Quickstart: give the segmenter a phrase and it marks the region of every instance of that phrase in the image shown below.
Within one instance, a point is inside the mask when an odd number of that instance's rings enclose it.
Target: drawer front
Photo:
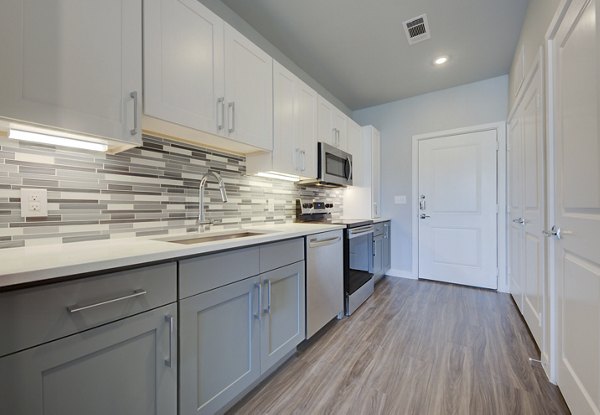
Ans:
[[[176,263],[173,262],[103,275],[4,293],[0,293],[0,356],[11,353],[129,316],[176,301]]]
[[[300,261],[304,260],[304,238],[297,238],[289,240],[280,241],[260,246],[260,273],[266,272],[278,268]]]
[[[250,247],[201,256],[194,258],[179,261],[179,297],[184,298],[204,292],[239,281],[246,278],[259,274],[259,247]]]

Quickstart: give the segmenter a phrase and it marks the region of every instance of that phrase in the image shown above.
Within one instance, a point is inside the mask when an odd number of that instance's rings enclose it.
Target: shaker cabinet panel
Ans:
[[[33,348],[0,359],[0,413],[26,415],[97,415],[114,414],[145,415],[149,414],[170,415],[177,413],[177,306],[173,304]]]
[[[261,321],[261,369],[263,373],[296,348],[299,343],[305,339],[305,262],[301,261],[261,275],[263,297],[262,301],[263,307]]]
[[[271,57],[229,25],[225,24],[225,68],[226,128],[229,137],[265,150],[272,150],[273,146],[273,74],[272,67],[273,61]]]
[[[140,124],[141,106],[137,104],[142,92],[142,0],[108,0],[99,2],[88,0],[3,0],[0,6],[0,74],[0,117],[45,127],[118,140],[127,144],[141,144]]]
[[[199,2],[195,0],[145,0],[144,5],[144,112],[148,115],[188,127],[216,134],[221,133],[224,126],[224,24],[222,20]]]
[[[180,376],[180,411],[182,415],[197,414],[213,414],[222,408],[260,377],[260,350],[259,325],[260,307],[258,295],[259,291],[259,277],[254,277],[182,300],[180,305],[181,336],[180,341],[181,353]]]

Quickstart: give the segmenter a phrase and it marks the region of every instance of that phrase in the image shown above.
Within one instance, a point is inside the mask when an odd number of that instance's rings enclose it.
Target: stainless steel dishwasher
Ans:
[[[306,266],[307,270],[306,277],[306,333],[307,339],[311,337],[335,317],[342,317],[344,312],[344,285],[343,280],[344,276],[343,255],[343,230],[337,230],[306,236]]]

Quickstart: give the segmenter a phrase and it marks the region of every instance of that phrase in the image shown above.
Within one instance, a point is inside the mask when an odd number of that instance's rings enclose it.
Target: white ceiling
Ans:
[[[351,109],[358,109],[497,76],[508,73],[529,0],[251,0],[222,0],[232,9],[299,66]],[[401,22],[427,12],[432,38],[413,46],[409,46]],[[450,55],[450,61],[442,67],[434,67],[432,60],[439,55]]]

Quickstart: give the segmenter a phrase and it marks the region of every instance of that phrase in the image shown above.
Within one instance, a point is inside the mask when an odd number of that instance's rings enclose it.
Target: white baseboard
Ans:
[[[394,269],[390,269],[386,274],[386,276],[400,278],[413,279],[417,279],[417,277],[413,275],[411,271],[406,270]]]

